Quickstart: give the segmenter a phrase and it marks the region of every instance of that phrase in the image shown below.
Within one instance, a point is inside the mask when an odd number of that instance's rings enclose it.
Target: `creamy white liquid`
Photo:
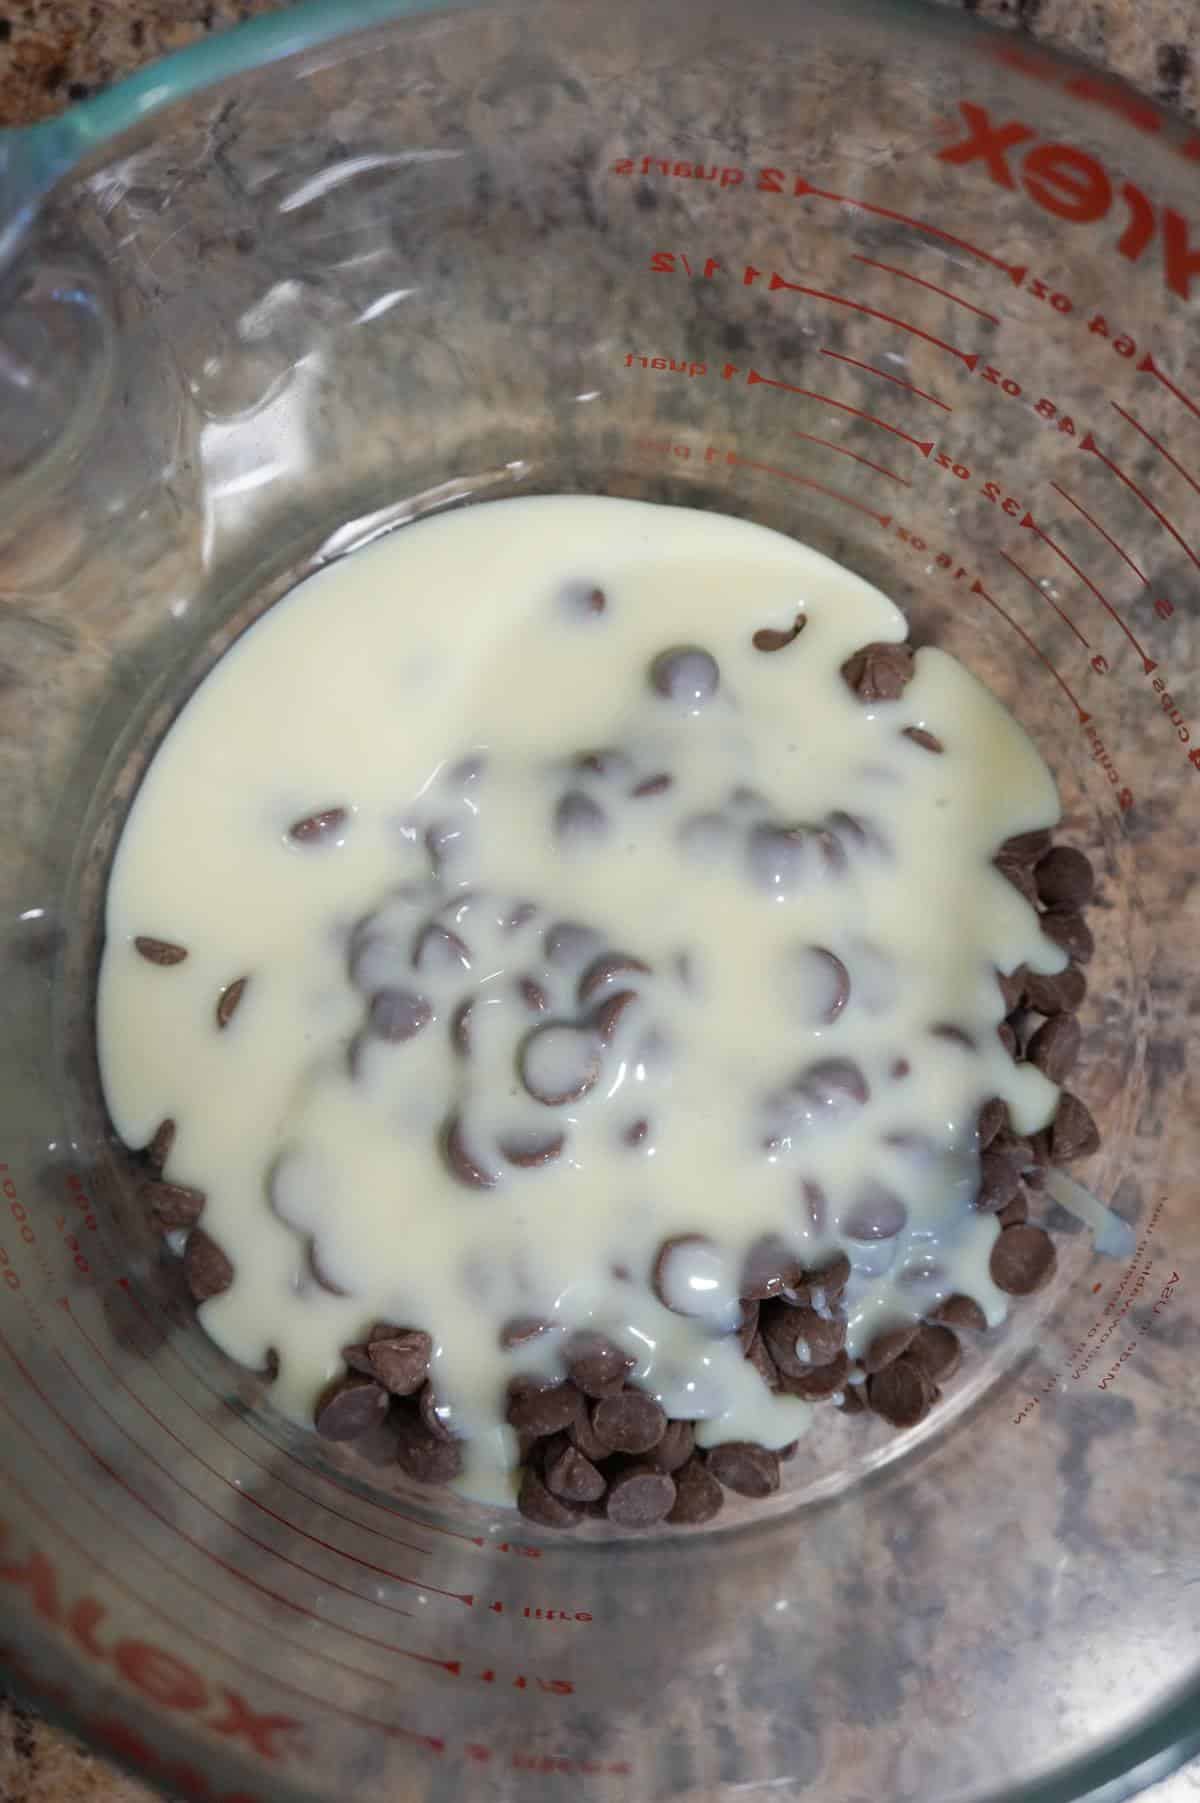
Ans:
[[[778,1447],[804,1430],[811,1405],[768,1393],[731,1334],[742,1257],[762,1234],[780,1234],[812,1268],[841,1248],[851,1255],[848,1351],[956,1290],[976,1296],[993,1324],[1008,1306],[987,1272],[998,1223],[970,1206],[978,1180],[973,1121],[984,1098],[1002,1096],[1020,1132],[1051,1119],[1058,1091],[1002,1049],[997,969],[1061,970],[1066,959],[990,860],[1005,837],[1056,822],[1058,798],[1043,760],[1002,706],[952,658],[925,648],[902,700],[864,705],[840,679],[840,665],[866,641],[904,639],[903,616],[878,590],[794,540],[722,516],[601,498],[554,497],[481,505],[412,526],[324,571],[273,609],[217,665],[168,733],[133,806],[112,872],[99,1000],[100,1064],[115,1128],[136,1147],[168,1116],[178,1124],[166,1175],[207,1193],[203,1224],[237,1268],[233,1287],[201,1308],[203,1325],[231,1356],[257,1368],[277,1349],[279,1405],[304,1418],[350,1344],[379,1318],[432,1332],[436,1393],[467,1443],[463,1483],[477,1495],[508,1496],[516,1438],[502,1423],[505,1386],[516,1371],[557,1372],[567,1329],[601,1328],[637,1359],[636,1377],[674,1415],[698,1419],[702,1444],[743,1437]],[[589,1007],[628,986],[637,994],[598,1050],[576,993],[581,974],[603,950],[627,952],[650,969],[600,986]],[[647,674],[662,650],[701,646],[720,668],[714,696],[662,696]],[[368,993],[393,985],[418,991],[432,1018],[400,1044],[368,1035]],[[763,827],[825,822],[842,810],[866,830],[836,829],[834,868],[808,842],[783,857]],[[678,1264],[667,1309],[649,1281],[664,1239],[703,1234],[716,1250]],[[846,1230],[885,1194],[908,1218],[893,1238],[850,1240]],[[864,1102],[803,1073],[828,1060],[850,1061],[867,1084]],[[297,845],[289,826],[335,806],[348,814],[331,841]],[[564,1330],[502,1352],[504,1325],[537,1316]],[[186,945],[187,960],[162,968],[136,954],[137,934]],[[546,928],[566,919],[596,934],[548,958]],[[449,1168],[443,1134],[453,1116],[478,1188]],[[245,975],[246,994],[223,1032],[213,1012],[223,987]],[[753,632],[807,622],[786,650],[756,651]],[[511,1161],[561,1135],[562,1153],[535,1168]],[[570,768],[578,753],[619,750],[600,773]],[[455,1043],[454,1016],[471,999],[469,1057]],[[937,756],[901,736],[922,725],[945,745]],[[520,1070],[544,1093],[588,1091],[560,1104],[534,1100]],[[631,788],[665,771],[666,791],[632,799]],[[541,1014],[519,990],[524,977],[544,992]],[[975,1050],[930,1029],[962,1028]]]

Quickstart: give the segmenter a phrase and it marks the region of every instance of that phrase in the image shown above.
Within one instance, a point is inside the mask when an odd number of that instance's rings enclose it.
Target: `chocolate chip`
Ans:
[[[600,1041],[598,1035],[590,1030],[559,1023],[553,1023],[535,1030],[525,1039],[519,1054],[519,1073],[528,1093],[546,1106],[561,1106],[579,1099],[593,1088],[601,1073]]]
[[[546,1457],[543,1472],[546,1487],[559,1498],[570,1503],[584,1503],[596,1501],[603,1495],[607,1486],[605,1477],[590,1460],[574,1446],[564,1439],[558,1449]]]
[[[392,1395],[407,1396],[416,1393],[427,1380],[433,1340],[427,1332],[413,1330],[390,1337],[373,1340],[367,1346],[367,1359],[372,1372]]]
[[[162,1181],[144,1183],[141,1190],[142,1197],[158,1228],[163,1231],[193,1227],[202,1214],[206,1200],[204,1192],[188,1186]]]
[[[1050,848],[1052,841],[1050,829],[1037,829],[1029,832],[1013,836],[1006,840],[1001,847],[1001,854],[1006,854],[1025,862],[1033,864],[1040,860]]]
[[[574,582],[564,586],[560,594],[560,604],[568,617],[580,622],[598,618],[604,614],[607,606],[607,598],[604,590],[592,584],[581,582]]]
[[[658,654],[652,662],[649,672],[651,685],[659,694],[684,706],[690,711],[696,711],[715,695],[719,686],[719,668],[714,658],[701,648],[687,646],[671,648]]]
[[[1061,1013],[1047,1018],[1031,1037],[1026,1050],[1026,1058],[1053,1083],[1061,1086],[1070,1074],[1077,1060],[1081,1045],[1082,1034],[1078,1019],[1075,1015]]]
[[[1004,1021],[997,1027],[997,1036],[1008,1055],[1015,1060],[1019,1053],[1019,1043],[1016,1031],[1010,1022]]]
[[[723,1507],[724,1493],[720,1484],[700,1458],[694,1457],[674,1474],[676,1498],[667,1518],[672,1525],[701,1525],[713,1519]]]
[[[873,642],[864,646],[842,664],[841,674],[848,687],[864,702],[889,701],[899,699],[914,674],[914,652],[907,643]]]
[[[1006,1015],[1010,1015],[1022,1005],[1025,994],[1027,972],[1024,966],[1019,966],[1009,975],[997,970],[997,980],[1000,987]]]
[[[351,1441],[379,1424],[387,1413],[388,1395],[381,1385],[369,1378],[356,1375],[349,1375],[334,1380],[323,1392],[316,1405],[314,1423],[317,1432],[324,1438],[336,1441]]]
[[[1020,1172],[1018,1164],[1002,1150],[996,1151],[995,1142],[983,1154],[980,1161],[981,1169],[980,1185],[974,1206],[981,1211],[996,1213],[1008,1205],[1020,1191]]]
[[[153,1169],[161,1173],[169,1157],[176,1135],[176,1122],[168,1117],[160,1123],[144,1152],[146,1162]]]
[[[918,1365],[935,1386],[947,1381],[956,1373],[961,1361],[961,1349],[957,1335],[947,1326],[922,1324],[907,1349],[907,1358]]]
[[[596,1439],[607,1445],[611,1451],[637,1455],[648,1452],[660,1442],[666,1429],[667,1418],[663,1409],[653,1398],[636,1389],[626,1389],[621,1393],[595,1402],[591,1410],[591,1425]]]
[[[748,1354],[754,1339],[758,1332],[760,1309],[758,1300],[744,1295],[741,1299],[741,1317],[737,1331],[742,1349],[744,1354]]]
[[[590,796],[580,790],[571,790],[562,796],[556,806],[553,825],[556,838],[565,845],[580,847],[600,841],[607,834],[609,822],[605,809]]]
[[[1073,965],[1054,975],[1046,975],[1026,970],[1024,986],[1025,1001],[1031,1010],[1048,1016],[1063,1012],[1072,1013],[1079,1009],[1086,993],[1086,979],[1077,966]]]
[[[921,1366],[906,1357],[902,1357],[867,1379],[867,1398],[870,1408],[896,1428],[905,1429],[915,1425],[928,1413],[936,1398],[936,1388]]]
[[[395,1416],[396,1436],[395,1460],[403,1472],[414,1481],[429,1485],[445,1485],[459,1475],[462,1463],[461,1450],[456,1441],[439,1437],[430,1431],[418,1414],[399,1405]]]
[[[669,1474],[647,1467],[639,1466],[628,1469],[615,1478],[609,1488],[605,1504],[606,1517],[617,1525],[628,1528],[648,1528],[663,1520],[675,1505],[677,1494],[675,1482]]]
[[[340,807],[334,807],[316,812],[293,823],[289,830],[289,838],[297,844],[314,845],[333,840],[347,819],[347,809]]]
[[[794,642],[804,628],[807,622],[807,617],[803,612],[796,614],[792,627],[788,629],[769,627],[759,629],[752,635],[752,644],[758,651],[766,653],[782,650]]]
[[[164,940],[147,936],[136,936],[134,942],[135,948],[142,958],[158,966],[167,967],[175,965],[186,959],[188,955],[187,948]]]
[[[941,1022],[930,1027],[931,1036],[969,1051],[975,1050],[975,1040],[967,1030],[953,1023]]]
[[[944,750],[944,745],[935,735],[920,727],[908,727],[903,730],[903,736],[922,748],[934,754],[942,754]]]
[[[537,1524],[558,1529],[568,1529],[577,1526],[585,1517],[585,1510],[580,1506],[566,1502],[553,1494],[533,1468],[527,1465],[522,1475],[517,1501],[519,1513]]]
[[[449,1426],[443,1418],[443,1414],[447,1413],[439,1403],[432,1382],[427,1380],[418,1391],[418,1415],[425,1428],[435,1439],[447,1441],[454,1438]]]
[[[499,1344],[503,1350],[511,1350],[529,1343],[547,1333],[557,1331],[556,1324],[541,1317],[524,1316],[514,1318],[503,1325],[499,1334]]]
[[[753,1367],[766,1387],[774,1392],[780,1388],[780,1373],[768,1349],[761,1333],[756,1333],[745,1353],[746,1359]]]
[[[849,1357],[843,1350],[829,1363],[815,1366],[797,1378],[780,1372],[780,1388],[790,1395],[806,1401],[813,1402],[826,1399],[837,1393],[846,1383],[850,1368]]]
[[[216,1007],[216,1023],[219,1030],[224,1029],[232,1019],[244,995],[249,979],[242,976],[230,984],[221,992]]]
[[[567,1348],[567,1368],[570,1379],[584,1394],[595,1400],[619,1393],[629,1372],[634,1368],[635,1361],[610,1340],[597,1333],[580,1332],[572,1336]]]
[[[779,1458],[774,1451],[752,1442],[734,1441],[715,1446],[707,1455],[707,1465],[710,1472],[724,1487],[744,1496],[761,1499],[777,1491],[780,1483]]]
[[[846,1383],[841,1395],[840,1407],[844,1414],[859,1414],[867,1411],[867,1405],[864,1393],[865,1387],[862,1383]]]
[[[942,1300],[929,1314],[929,1321],[958,1329],[970,1329],[977,1332],[984,1332],[987,1327],[986,1315],[977,1301],[967,1295],[959,1293]]]
[[[594,960],[587,968],[580,980],[578,988],[578,998],[581,1005],[586,1005],[594,1001],[628,975],[649,974],[649,966],[631,954],[619,951],[614,953],[608,953]]]
[[[977,1132],[981,1151],[987,1148],[1008,1121],[1007,1105],[1000,1097],[992,1097],[983,1104],[978,1117]]]
[[[664,793],[672,787],[674,778],[668,773],[661,772],[637,782],[630,792],[632,798],[649,798]]]
[[[228,1257],[203,1229],[195,1226],[189,1235],[183,1258],[184,1275],[194,1300],[199,1303],[222,1293],[232,1285],[235,1269]]]
[[[566,1144],[566,1134],[561,1132],[540,1132],[530,1129],[519,1132],[511,1133],[499,1141],[499,1149],[508,1162],[520,1168],[536,1168],[552,1162],[561,1156]]]
[[[839,1252],[823,1266],[809,1269],[807,1273],[808,1286],[813,1291],[821,1290],[827,1307],[836,1303],[849,1280],[851,1269],[850,1261],[846,1254]]]
[[[609,1044],[614,1037],[625,1014],[639,999],[633,990],[620,990],[606,998],[595,1011],[591,1024],[604,1044]]]
[[[1019,1225],[1002,1230],[993,1247],[989,1263],[990,1274],[997,1287],[1009,1294],[1023,1296],[1042,1288],[1053,1276],[1056,1266],[1056,1255],[1053,1243],[1042,1228],[1030,1225]]]
[[[464,850],[467,844],[467,833],[465,827],[452,821],[441,820],[431,823],[424,833],[424,843],[431,860],[433,872],[440,875],[446,865]]]
[[[499,1173],[488,1168],[468,1149],[460,1116],[455,1115],[447,1122],[443,1135],[443,1147],[446,1161],[453,1176],[464,1186],[479,1189],[493,1188],[500,1180]]]
[[[434,1019],[432,1004],[424,997],[408,990],[396,988],[385,988],[372,995],[369,1013],[369,1028],[376,1037],[391,1043],[410,1041]]]
[[[1050,850],[1037,862],[1035,874],[1039,896],[1047,907],[1076,910],[1086,906],[1093,897],[1095,879],[1091,862],[1083,853],[1072,847],[1058,846]]]
[[[1095,946],[1094,937],[1082,914],[1076,911],[1053,909],[1041,915],[1041,925],[1043,932],[1077,964],[1085,964],[1091,961]]]
[[[878,1181],[870,1180],[861,1186],[856,1200],[841,1222],[841,1230],[846,1237],[859,1242],[868,1243],[892,1238],[901,1232],[907,1221],[907,1208],[900,1198]]]
[[[469,998],[459,1004],[451,1017],[450,1032],[452,1046],[459,1056],[465,1057],[469,1055],[471,1046],[470,1027],[473,1003]]]
[[[672,1473],[684,1465],[694,1452],[695,1443],[694,1430],[691,1422],[683,1420],[670,1420],[667,1425],[662,1437],[651,1451],[645,1455],[645,1462],[656,1470]]]
[[[541,1435],[560,1432],[566,1429],[584,1413],[585,1404],[582,1395],[571,1382],[544,1384],[533,1378],[518,1378],[509,1385],[506,1417],[510,1425],[519,1431]]]
[[[569,1441],[591,1462],[598,1465],[612,1457],[611,1450],[606,1443],[597,1438],[591,1425],[590,1418],[586,1412],[582,1412],[566,1431]]]
[[[627,1146],[635,1147],[641,1144],[647,1137],[649,1130],[649,1122],[644,1118],[640,1118],[629,1125],[625,1130],[622,1136],[623,1141]]]
[[[794,965],[805,1014],[823,1024],[831,1024],[840,1016],[850,996],[851,984],[847,967],[838,956],[824,947],[804,946],[800,951]]]
[[[1002,1229],[1015,1225],[1023,1225],[1028,1218],[1029,1207],[1027,1195],[1023,1186],[1013,1200],[997,1213],[997,1221]]]
[[[826,1059],[807,1067],[794,1081],[791,1089],[811,1110],[820,1115],[840,1115],[866,1103],[869,1098],[869,1085],[860,1067],[849,1059]]]
[[[876,1334],[868,1346],[863,1363],[868,1374],[874,1374],[882,1370],[908,1350],[917,1336],[918,1328],[917,1323],[910,1323]]]
[[[578,923],[569,921],[560,921],[547,928],[543,936],[543,946],[546,957],[556,965],[579,964],[596,952],[601,943],[601,936],[593,929]]]
[[[1071,1092],[1064,1090],[1060,1095],[1056,1114],[1050,1128],[1050,1151],[1052,1163],[1059,1164],[1090,1155],[1100,1147],[1100,1136],[1093,1117],[1083,1102]]]
[[[471,952],[466,942],[452,928],[436,923],[429,923],[419,931],[414,942],[411,959],[414,969],[433,976],[456,976],[462,971],[469,971],[471,967]]]
[[[764,1299],[780,1295],[786,1289],[793,1289],[804,1281],[804,1269],[801,1261],[778,1236],[767,1235],[754,1242],[744,1259],[738,1292],[743,1299]]]
[[[702,1316],[710,1312],[708,1305],[713,1292],[721,1285],[725,1272],[724,1256],[712,1240],[702,1234],[683,1234],[664,1241],[657,1253],[651,1273],[651,1286],[659,1301],[672,1312],[686,1316]]]
[[[814,1367],[823,1366],[835,1361],[845,1344],[846,1324],[844,1320],[831,1318],[806,1305],[795,1308],[781,1302],[760,1309],[760,1329],[768,1352],[781,1373],[790,1377],[803,1377]]]
[[[994,859],[995,867],[1022,895],[1027,902],[1036,906],[1038,898],[1036,885],[1031,867],[1026,861],[1014,858],[1002,852]]]
[[[530,976],[523,976],[519,981],[518,990],[524,1004],[531,1012],[542,1013],[546,1011],[549,999],[543,986]]]

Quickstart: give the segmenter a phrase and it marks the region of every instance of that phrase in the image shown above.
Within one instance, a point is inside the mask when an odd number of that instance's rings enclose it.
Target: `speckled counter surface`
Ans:
[[[261,12],[276,10],[281,0],[0,0],[0,126],[21,124],[46,117],[129,73],[138,65]],[[946,4],[998,21],[1048,43],[1078,50],[1126,77],[1159,100],[1200,119],[1200,7],[1195,0],[941,0]],[[0,1803],[146,1803],[148,1793],[27,1710],[7,1700],[0,1684]],[[1200,1761],[1143,1793],[1143,1803],[1200,1803]]]

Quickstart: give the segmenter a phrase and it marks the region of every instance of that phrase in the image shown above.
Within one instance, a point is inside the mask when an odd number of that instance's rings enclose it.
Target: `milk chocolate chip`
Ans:
[[[367,1358],[372,1372],[389,1393],[399,1396],[408,1396],[417,1393],[427,1380],[432,1349],[432,1337],[424,1331],[415,1330],[373,1340],[367,1346]]]
[[[613,1452],[640,1454],[648,1452],[658,1445],[666,1429],[667,1418],[661,1406],[651,1397],[635,1389],[627,1389],[620,1394],[602,1399],[594,1404],[591,1411],[591,1425],[595,1437]]]
[[[916,1332],[907,1349],[907,1357],[918,1365],[935,1385],[948,1381],[956,1372],[961,1360],[960,1342],[949,1326],[922,1324]]]
[[[682,705],[693,713],[713,698],[719,688],[719,669],[714,657],[699,647],[676,647],[662,652],[653,660],[650,670],[651,685],[662,696]]]
[[[597,1399],[620,1393],[627,1375],[634,1367],[635,1361],[612,1342],[599,1334],[582,1332],[573,1336],[567,1347],[568,1373],[571,1380],[586,1396]]]
[[[391,1043],[401,1043],[413,1038],[431,1022],[434,1016],[432,1005],[426,998],[409,990],[397,988],[383,988],[371,997],[369,1016],[370,1031],[377,1037]]]
[[[143,1185],[141,1193],[156,1226],[163,1231],[193,1227],[202,1214],[206,1199],[204,1192],[188,1186],[162,1181],[152,1181]]]
[[[939,1303],[929,1314],[929,1320],[937,1324],[943,1324],[956,1329],[969,1329],[982,1333],[987,1327],[986,1317],[979,1303],[965,1294],[954,1294]]]
[[[842,677],[852,691],[864,702],[892,701],[899,699],[914,674],[914,655],[912,647],[906,643],[871,642],[856,652],[841,666]]]
[[[349,1375],[335,1380],[322,1394],[315,1410],[314,1424],[321,1437],[336,1441],[352,1441],[381,1423],[388,1410],[388,1395],[381,1385],[369,1378],[356,1375]]]
[[[1046,1019],[1030,1038],[1026,1051],[1026,1058],[1053,1083],[1061,1086],[1070,1074],[1078,1058],[1082,1037],[1078,1018],[1072,1014],[1059,1013]]]
[[[1086,906],[1092,898],[1094,890],[1094,872],[1090,860],[1081,852],[1069,846],[1057,846],[1050,850],[1038,861],[1035,872],[1038,894],[1046,907],[1076,910]]]
[[[694,1456],[674,1476],[676,1499],[667,1518],[673,1525],[701,1525],[713,1519],[722,1509],[724,1498],[722,1487],[700,1458]]]
[[[779,1460],[776,1452],[755,1443],[742,1441],[724,1443],[713,1448],[707,1455],[707,1467],[724,1487],[744,1496],[761,1499],[777,1491],[780,1483]]]
[[[944,750],[943,743],[933,734],[923,728],[917,727],[903,728],[903,736],[922,748],[934,754],[942,754]]]
[[[620,1526],[630,1528],[644,1528],[654,1526],[668,1515],[675,1504],[677,1494],[675,1482],[670,1475],[647,1466],[635,1466],[621,1473],[609,1487],[605,1508],[608,1519]]]
[[[347,818],[347,810],[342,807],[333,807],[316,812],[293,823],[289,830],[289,836],[295,843],[303,845],[314,845],[334,840]]]
[[[461,1452],[457,1442],[434,1435],[417,1414],[404,1407],[395,1417],[396,1437],[395,1459],[405,1474],[417,1482],[428,1485],[445,1485],[458,1476],[461,1469]]]
[[[500,1180],[499,1173],[489,1168],[469,1149],[460,1117],[455,1115],[448,1121],[443,1134],[443,1147],[446,1161],[453,1176],[465,1187],[483,1189],[493,1188]]]
[[[555,1496],[531,1467],[527,1465],[522,1476],[517,1502],[519,1512],[539,1525],[561,1529],[576,1527],[585,1517],[584,1508]]]
[[[1100,1146],[1100,1135],[1093,1118],[1084,1103],[1072,1093],[1064,1090],[1059,1098],[1058,1108],[1050,1130],[1050,1152],[1052,1162],[1057,1164],[1092,1155]]]
[[[871,1409],[897,1428],[905,1429],[915,1425],[928,1413],[936,1398],[936,1388],[921,1366],[906,1357],[902,1357],[867,1379],[867,1399]]]
[[[176,1122],[168,1117],[162,1121],[145,1149],[145,1157],[149,1166],[158,1172],[162,1171],[170,1155],[176,1135]]]
[[[158,938],[139,935],[134,940],[135,948],[142,958],[158,966],[167,967],[175,965],[186,959],[188,955],[187,948]]]
[[[577,1504],[595,1501],[602,1497],[607,1486],[605,1477],[590,1460],[574,1446],[564,1439],[559,1448],[545,1458],[544,1479],[547,1489],[564,1501]]]
[[[872,1375],[882,1370],[909,1349],[917,1337],[919,1326],[915,1323],[908,1323],[876,1334],[868,1346],[863,1362],[867,1373]]]
[[[595,1086],[601,1072],[601,1050],[599,1036],[592,1030],[556,1023],[537,1029],[526,1037],[519,1056],[519,1068],[522,1081],[528,1093],[546,1106],[561,1106],[579,1099]]]
[[[1070,965],[1063,971],[1054,975],[1046,975],[1024,969],[1024,999],[1029,1009],[1047,1016],[1065,1012],[1070,1013],[1078,1010],[1086,993],[1086,981],[1082,972],[1076,965]]]
[[[249,980],[248,977],[240,977],[226,987],[220,994],[216,1007],[216,1023],[219,1030],[226,1028],[233,1017],[243,997]]]
[[[1002,1230],[993,1247],[989,1264],[990,1273],[997,1287],[1009,1294],[1024,1296],[1042,1288],[1053,1276],[1056,1266],[1056,1253],[1052,1242],[1043,1229],[1030,1225],[1019,1225]]]
[[[1044,913],[1041,918],[1042,931],[1077,964],[1089,963],[1094,953],[1095,943],[1093,935],[1081,913],[1074,910],[1057,908]]]
[[[791,627],[787,629],[767,627],[756,630],[752,637],[752,643],[755,649],[765,653],[782,650],[794,642],[806,625],[806,615],[802,612],[797,614]]]
[[[194,1300],[199,1303],[224,1292],[233,1282],[234,1268],[228,1257],[203,1229],[195,1226],[189,1234],[183,1261],[185,1278]]]
[[[529,1432],[542,1435],[564,1431],[581,1416],[585,1408],[584,1398],[572,1383],[544,1384],[533,1378],[514,1379],[509,1388],[507,1414],[508,1423],[520,1432]]]

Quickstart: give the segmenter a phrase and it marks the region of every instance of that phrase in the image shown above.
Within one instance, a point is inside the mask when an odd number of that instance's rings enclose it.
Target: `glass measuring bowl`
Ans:
[[[1191,928],[1200,741],[1194,589],[1200,564],[1200,357],[1191,328],[1200,261],[1199,143],[1117,82],[948,16],[898,6],[557,4],[418,12],[379,0],[347,36],[345,7],[302,8],[164,65],[49,127],[0,142],[0,661],[5,1035],[0,1060],[0,1642],[15,1681],[101,1747],[189,1798],[599,1795],[947,1798],[1121,1796],[1200,1747],[1195,1353],[1200,1322]],[[878,583],[1007,700],[1057,772],[1070,840],[1088,848],[1102,877],[1083,1085],[1105,1135],[1087,1182],[1130,1228],[1129,1244],[1058,1218],[1059,1277],[967,1368],[952,1403],[906,1439],[825,1417],[775,1507],[681,1538],[568,1543],[513,1517],[358,1476],[272,1413],[262,1384],[226,1363],[195,1325],[105,1130],[92,1049],[92,993],[106,865],[140,771],[180,702],[235,633],[306,571],[432,508],[576,488],[738,512],[808,540]]]

